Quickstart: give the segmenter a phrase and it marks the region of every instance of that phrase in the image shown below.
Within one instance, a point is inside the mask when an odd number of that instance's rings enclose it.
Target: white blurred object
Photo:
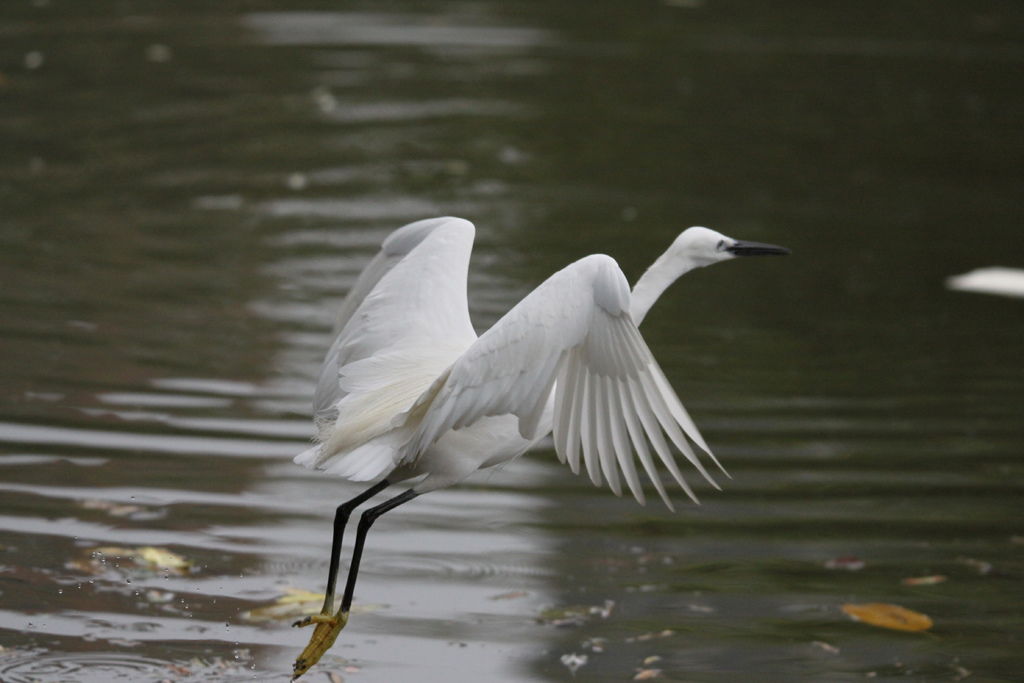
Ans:
[[[949,277],[946,281],[947,288],[955,290],[1024,298],[1024,269],[993,266],[974,270],[963,274]]]

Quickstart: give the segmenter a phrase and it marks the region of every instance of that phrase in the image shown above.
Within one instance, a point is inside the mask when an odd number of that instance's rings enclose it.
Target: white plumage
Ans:
[[[720,467],[643,340],[637,325],[667,286],[690,269],[745,254],[787,253],[782,248],[734,240],[704,227],[685,230],[630,291],[627,280],[611,256],[588,255],[552,275],[478,338],[468,316],[466,280],[475,227],[459,218],[435,218],[409,224],[391,234],[357,280],[340,309],[333,341],[319,376],[314,406],[319,444],[295,457],[298,463],[361,482],[387,478],[390,483],[427,475],[412,488],[417,494],[456,483],[476,471],[514,459],[553,430],[557,456],[578,473],[581,459],[592,481],[621,495],[622,480],[639,503],[645,500],[636,461],[667,506],[672,507],[658,468],[665,468],[691,499],[697,500],[674,459],[676,450],[709,482],[718,487],[698,457],[698,449]]]
[[[296,462],[353,480],[377,482],[336,509],[327,589],[321,613],[296,622],[297,626],[317,624],[310,641],[293,665],[293,681],[318,661],[347,622],[366,536],[375,518],[427,491],[455,484],[476,471],[512,460],[554,429],[554,445],[560,459],[578,473],[581,459],[593,482],[621,495],[622,479],[639,503],[645,500],[636,461],[668,507],[673,507],[658,472],[664,467],[692,500],[697,501],[676,463],[673,447],[711,484],[717,486],[698,457],[697,448],[718,465],[636,328],[665,289],[682,274],[694,268],[743,255],[789,253],[782,247],[734,240],[704,227],[686,229],[643,275],[632,292],[616,261],[605,255],[586,256],[552,275],[478,338],[470,324],[465,286],[474,233],[472,224],[459,218],[438,218],[412,223],[391,234],[360,276],[340,308],[333,341],[319,375],[314,407],[319,443],[296,457]],[[410,489],[362,513],[340,608],[332,615],[342,535],[353,509],[394,483],[422,476]]]

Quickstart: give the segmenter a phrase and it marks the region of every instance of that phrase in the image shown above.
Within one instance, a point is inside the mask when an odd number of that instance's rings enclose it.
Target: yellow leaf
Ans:
[[[153,568],[168,569],[178,571],[186,571],[191,568],[192,563],[183,557],[165,549],[149,546],[136,548],[137,556]]]
[[[884,628],[907,631],[922,631],[931,628],[933,624],[932,620],[926,615],[895,605],[883,603],[868,603],[864,604],[846,604],[842,605],[843,612],[858,621]]]

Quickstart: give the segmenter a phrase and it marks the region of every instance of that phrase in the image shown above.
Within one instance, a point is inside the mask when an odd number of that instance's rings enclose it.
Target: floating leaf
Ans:
[[[868,603],[864,604],[842,604],[842,611],[855,620],[860,621],[883,628],[906,631],[923,631],[932,627],[933,621],[926,615],[895,605],[884,603]]]
[[[656,679],[661,677],[662,670],[658,669],[649,668],[651,669],[640,669],[632,679],[636,681],[643,681]]]
[[[933,585],[945,582],[948,578],[944,575],[928,575],[930,576],[912,577],[908,577],[901,580],[901,584],[911,586]]]

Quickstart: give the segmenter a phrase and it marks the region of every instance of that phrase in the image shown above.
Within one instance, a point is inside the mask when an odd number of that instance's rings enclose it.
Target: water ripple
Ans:
[[[8,683],[37,683],[41,681],[74,681],[78,683],[117,681],[149,681],[168,680],[171,676],[180,681],[180,672],[190,670],[181,665],[128,653],[115,652],[97,653],[62,653],[42,654],[38,650],[8,651],[0,661],[0,679]],[[230,680],[219,676],[216,680]]]
[[[34,444],[102,450],[145,451],[158,453],[197,454],[254,458],[277,458],[293,455],[301,450],[306,444],[240,439],[232,439],[120,431],[115,431],[32,425],[12,423],[0,423],[0,443],[21,444]]]
[[[431,14],[316,12],[256,12],[244,16],[244,25],[261,35],[264,42],[279,45],[400,45],[428,47],[457,46],[491,50],[514,48],[529,48],[554,43],[554,34],[546,30],[526,27],[468,25],[461,26],[437,22]]]

